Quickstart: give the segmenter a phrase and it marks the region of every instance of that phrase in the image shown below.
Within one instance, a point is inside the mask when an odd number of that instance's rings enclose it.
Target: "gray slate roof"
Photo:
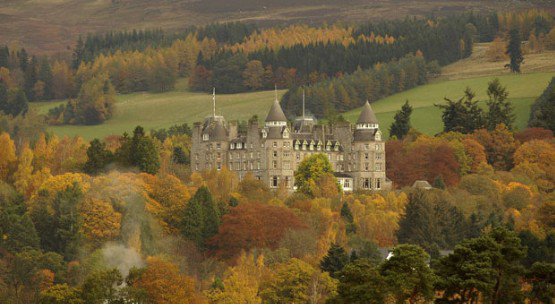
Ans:
[[[357,124],[378,124],[378,121],[368,101],[367,100],[364,106],[357,121]]]
[[[275,100],[267,116],[265,121],[267,122],[272,121],[287,121],[287,119],[280,105],[278,100]]]

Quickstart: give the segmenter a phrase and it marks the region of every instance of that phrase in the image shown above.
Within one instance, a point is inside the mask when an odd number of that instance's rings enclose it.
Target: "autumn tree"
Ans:
[[[289,262],[278,267],[274,275],[267,281],[263,283],[260,291],[260,295],[263,302],[268,303],[323,303],[326,299],[335,295],[337,282],[329,276],[328,273],[323,273],[303,261],[293,258]]]
[[[490,44],[487,50],[486,51],[486,56],[489,61],[493,62],[497,62],[506,60],[508,57],[506,53],[506,44],[502,39],[501,37],[496,37]]]
[[[311,184],[314,185],[318,179],[322,176],[327,173],[333,173],[332,166],[328,159],[326,155],[320,153],[312,155],[302,161],[295,172],[295,185],[299,191],[309,195],[313,195],[311,189]]]
[[[12,165],[12,163],[16,161],[16,154],[15,145],[13,141],[8,133],[1,133],[0,136],[0,180],[6,181],[7,178]]]
[[[252,90],[256,90],[261,88],[264,84],[263,83],[264,72],[265,72],[261,61],[257,60],[252,60],[247,63],[245,69],[242,74],[243,79],[243,84],[248,88]]]
[[[223,303],[227,304],[238,303],[246,304],[255,303],[261,303],[262,301],[259,295],[259,290],[260,282],[264,274],[264,257],[260,256],[256,258],[253,254],[247,254],[242,252],[235,266],[228,268],[224,275],[225,276],[220,286],[216,285],[208,292],[208,297],[212,303]]]
[[[147,302],[156,303],[203,303],[204,299],[196,292],[194,279],[180,273],[178,266],[160,257],[149,257],[147,260],[147,265],[145,269],[134,283],[134,287],[144,289],[147,297]]]
[[[516,148],[516,144],[512,132],[504,125],[500,123],[494,130],[490,132],[484,129],[477,130],[473,133],[472,137],[481,144],[485,148],[486,156],[488,163],[498,170],[508,170],[512,168],[513,164],[513,155]]]
[[[410,120],[410,116],[412,112],[412,108],[407,100],[400,110],[396,113],[394,117],[394,121],[391,125],[389,130],[390,132],[390,136],[394,136],[398,139],[403,139],[406,134],[407,134],[411,127]]]
[[[273,206],[265,204],[252,204],[248,203],[238,205],[237,207],[231,208],[228,214],[224,215],[217,235],[212,239],[211,244],[214,248],[215,253],[222,258],[232,258],[238,255],[242,250],[246,251],[255,248],[265,248],[276,249],[282,239],[289,230],[297,230],[305,228],[305,226],[298,217],[290,210],[284,207]]]

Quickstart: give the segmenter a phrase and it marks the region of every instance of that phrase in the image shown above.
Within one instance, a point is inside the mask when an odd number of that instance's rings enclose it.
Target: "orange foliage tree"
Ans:
[[[158,257],[149,257],[147,260],[147,267],[134,284],[134,287],[143,289],[146,293],[148,301],[152,303],[166,304],[187,303],[205,303],[203,296],[196,292],[194,279],[180,273],[178,267],[174,264],[168,261]]]
[[[292,211],[287,208],[260,204],[241,204],[238,206],[230,209],[229,213],[223,216],[218,234],[211,240],[210,244],[214,248],[214,252],[218,257],[225,258],[234,258],[244,250],[249,250],[255,248],[266,248],[275,249],[288,230],[295,230],[307,228]]]

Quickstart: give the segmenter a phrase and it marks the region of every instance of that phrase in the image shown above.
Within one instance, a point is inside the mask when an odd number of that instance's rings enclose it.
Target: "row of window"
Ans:
[[[362,178],[361,180],[362,188],[365,189],[381,189],[381,179],[379,178],[374,179],[366,178]]]

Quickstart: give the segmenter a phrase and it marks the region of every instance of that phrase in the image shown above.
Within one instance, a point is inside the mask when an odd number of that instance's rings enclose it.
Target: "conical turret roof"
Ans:
[[[278,100],[276,99],[273,104],[267,116],[265,121],[268,122],[274,121],[287,122],[287,119],[280,105]]]
[[[378,124],[378,121],[368,101],[367,100],[364,106],[357,121],[357,124]]]

